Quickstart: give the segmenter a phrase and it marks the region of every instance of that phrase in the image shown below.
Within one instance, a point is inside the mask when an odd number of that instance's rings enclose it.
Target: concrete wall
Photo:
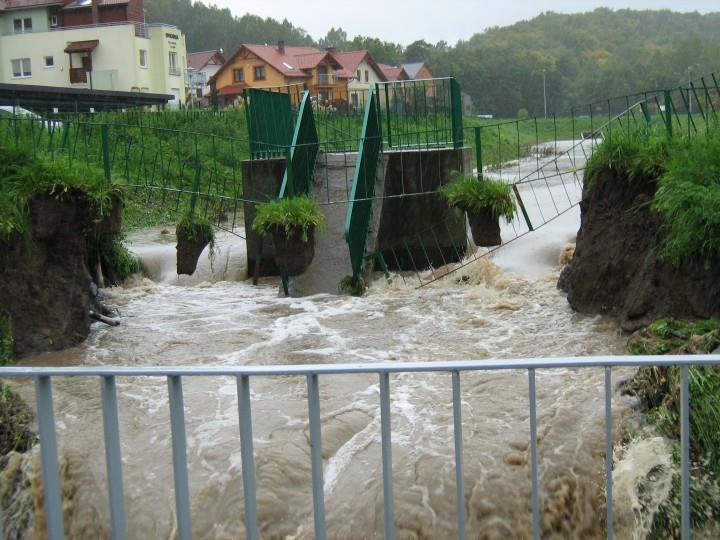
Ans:
[[[243,161],[242,168],[243,187],[244,205],[244,214],[248,263],[248,275],[253,277],[261,243],[261,237],[252,230],[252,223],[256,215],[255,203],[248,201],[261,201],[270,200],[277,197],[280,191],[286,163],[284,157],[264,160]],[[261,277],[278,275],[278,270],[274,259],[275,253],[272,237],[268,236],[262,242],[262,249],[259,273]]]
[[[435,191],[449,182],[453,171],[472,171],[472,152],[470,148],[458,149],[396,151],[386,152],[383,157],[387,161],[385,179],[385,195],[412,195],[407,197],[384,199],[381,212],[377,248],[382,254],[388,267],[393,270],[407,270],[424,269],[431,265],[435,267],[460,260],[464,254],[467,246],[466,220],[464,215],[450,208],[443,196],[437,193],[422,193]]]
[[[468,148],[458,150],[450,149],[386,152],[378,166],[375,194],[396,195],[405,194],[409,197],[375,199],[368,241],[368,252],[381,251],[390,269],[410,270],[441,266],[461,259],[467,249],[467,232],[465,216],[459,212],[451,210],[442,196],[436,193],[429,193],[450,182],[453,171],[472,171],[472,151]],[[348,178],[352,178],[357,153],[342,154],[321,154],[318,159],[313,187],[313,197],[320,203],[327,222],[326,228],[317,237],[315,259],[306,274],[291,280],[291,293],[301,295],[337,291],[339,281],[344,275],[352,273],[348,246],[344,238],[344,225],[348,207],[347,202],[321,205],[328,201],[344,201],[348,199]],[[242,164],[246,199],[265,200],[278,196],[285,168],[285,159],[247,161]],[[249,274],[252,275],[261,239],[250,229],[255,215],[255,205],[248,201],[244,204]],[[267,237],[263,243],[260,276],[277,275],[272,240]]]

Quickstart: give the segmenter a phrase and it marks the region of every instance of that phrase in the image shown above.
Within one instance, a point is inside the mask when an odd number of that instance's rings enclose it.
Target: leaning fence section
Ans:
[[[122,378],[162,377],[166,379],[169,402],[177,534],[180,539],[192,538],[192,522],[183,382],[190,378],[235,377],[237,384],[239,442],[242,464],[244,522],[247,539],[260,539],[261,505],[256,497],[257,485],[252,415],[252,381],[259,377],[304,376],[307,384],[309,442],[315,538],[327,538],[323,479],[321,398],[320,381],[328,375],[343,376],[374,375],[378,377],[383,495],[383,527],[385,538],[392,539],[395,535],[395,520],[392,455],[393,433],[391,420],[392,376],[402,374],[445,373],[452,378],[452,392],[447,401],[452,403],[454,453],[450,459],[456,473],[456,538],[464,539],[468,533],[465,514],[466,498],[463,467],[464,446],[483,443],[464,438],[462,428],[462,376],[470,372],[488,372],[502,370],[520,370],[526,373],[529,426],[529,469],[531,488],[528,509],[532,524],[529,533],[535,540],[541,537],[543,506],[542,465],[538,456],[538,415],[536,374],[538,370],[601,369],[604,373],[605,427],[604,466],[598,469],[598,475],[605,477],[607,539],[614,538],[613,499],[612,368],[676,366],[680,369],[680,500],[681,532],[683,540],[690,539],[691,525],[690,430],[690,377],[692,366],[720,365],[717,355],[690,356],[612,357],[436,362],[272,366],[169,368],[94,368],[90,367],[60,368],[2,367],[0,378],[31,377],[34,381],[40,441],[47,537],[51,540],[64,539],[62,503],[62,486],[60,482],[53,383],[58,378],[83,376],[97,379],[100,385],[110,520],[113,538],[127,538],[127,521],[124,492],[122,451],[116,381]]]

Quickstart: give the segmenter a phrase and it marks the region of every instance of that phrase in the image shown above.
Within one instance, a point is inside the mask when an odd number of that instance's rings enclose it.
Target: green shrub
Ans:
[[[136,257],[127,250],[121,238],[115,236],[103,241],[99,246],[101,259],[104,267],[110,269],[118,283],[122,283],[130,276],[141,272],[141,267],[139,262]]]
[[[288,232],[292,229],[298,228],[302,230],[303,241],[307,241],[307,233],[309,229],[314,228],[320,229],[324,226],[325,220],[318,204],[306,196],[299,196],[270,201],[266,203],[257,204],[257,213],[252,226],[253,230],[262,235],[272,234],[275,229],[280,228]]]
[[[4,366],[12,363],[13,355],[13,337],[10,317],[6,315],[0,314],[0,366]]]
[[[687,257],[701,260],[708,264],[720,254],[720,131],[714,130],[703,136],[698,135],[675,146],[665,172],[660,179],[653,203],[653,208],[663,214],[665,219],[666,238],[663,255],[676,264]]]
[[[339,284],[339,291],[343,294],[349,294],[353,296],[360,297],[363,295],[366,289],[366,283],[362,276],[345,275],[341,280]]]
[[[442,192],[451,206],[467,211],[477,211],[489,208],[495,217],[503,217],[510,222],[516,214],[516,207],[510,186],[500,181],[487,178],[478,179],[472,175],[464,176],[458,173],[454,175],[454,181],[450,184],[443,188]]]

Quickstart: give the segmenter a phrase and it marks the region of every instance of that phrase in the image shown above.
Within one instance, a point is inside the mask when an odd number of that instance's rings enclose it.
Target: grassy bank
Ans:
[[[629,133],[622,131],[616,132],[599,146],[587,164],[586,177],[591,183],[601,170],[610,170],[631,181],[644,181],[657,182],[657,189],[652,202],[653,209],[661,213],[665,219],[665,239],[661,255],[676,264],[686,259],[702,260],[709,267],[720,255],[720,159],[720,128],[712,127],[705,132],[689,137],[674,136],[671,140],[663,129],[635,130]]]
[[[714,366],[703,366],[690,369],[690,439],[692,522],[695,531],[700,531],[711,523],[720,524],[720,414],[720,370]],[[638,397],[647,421],[657,432],[671,441],[672,457],[675,467],[671,496],[663,504],[655,517],[650,537],[654,539],[680,538],[680,477],[678,472],[680,463],[680,370],[676,367],[641,368],[628,385],[629,391]],[[671,319],[663,319],[634,334],[627,343],[630,354],[681,354],[708,353],[720,347],[720,321],[682,321]]]

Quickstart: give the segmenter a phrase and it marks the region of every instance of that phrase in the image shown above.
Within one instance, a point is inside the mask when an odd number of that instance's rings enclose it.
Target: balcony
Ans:
[[[333,74],[329,74],[319,73],[318,76],[318,85],[328,86],[336,84],[336,79],[334,75]]]

